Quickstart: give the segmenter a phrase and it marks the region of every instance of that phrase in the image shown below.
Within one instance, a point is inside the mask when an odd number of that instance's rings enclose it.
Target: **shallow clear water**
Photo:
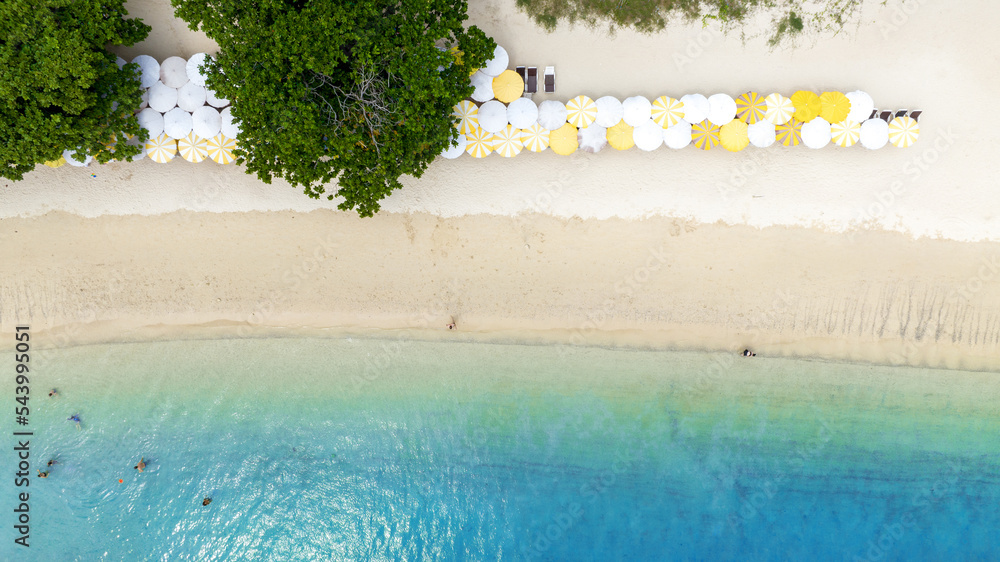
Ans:
[[[32,381],[32,473],[51,456],[59,460],[48,479],[31,478],[31,548],[13,545],[14,479],[3,479],[3,560],[451,560],[544,559],[607,560],[914,560],[992,558],[1000,521],[1000,383],[990,374],[891,368],[705,354],[384,340],[292,339],[195,341],[82,347],[38,353]],[[15,458],[7,431],[4,466]],[[142,455],[149,465],[142,475],[131,469]],[[83,418],[81,431],[65,418],[76,412]],[[60,389],[57,399],[45,397],[50,386]]]

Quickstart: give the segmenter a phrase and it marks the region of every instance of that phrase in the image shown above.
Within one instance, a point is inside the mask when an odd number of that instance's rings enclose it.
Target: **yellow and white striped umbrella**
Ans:
[[[567,110],[567,122],[579,128],[588,126],[596,120],[597,112],[597,105],[592,99],[584,95],[580,95],[567,102],[566,106]]]
[[[804,123],[793,118],[786,123],[775,126],[776,141],[786,147],[799,145],[801,142],[801,128]]]
[[[521,130],[516,128],[511,125],[507,125],[504,129],[494,135],[494,151],[501,156],[509,158],[515,156],[520,153],[523,148],[523,144],[521,140]]]
[[[792,117],[795,111],[794,105],[791,100],[778,93],[772,93],[765,98],[766,109],[765,118],[774,125],[781,125],[787,123]]]
[[[790,98],[795,110],[793,117],[797,120],[806,123],[818,117],[822,107],[819,96],[815,92],[809,91],[797,91]]]
[[[697,147],[704,150],[708,150],[720,143],[720,132],[721,128],[707,119],[695,124],[692,124],[691,129],[692,142]]]
[[[487,156],[493,151],[495,139],[493,134],[477,127],[470,134],[466,135],[467,139],[467,144],[466,151],[472,156],[476,158],[482,158]]]
[[[889,141],[897,147],[904,148],[911,146],[916,141],[919,136],[919,126],[917,121],[908,116],[901,116],[893,119],[889,124]]]
[[[764,97],[756,92],[751,91],[743,94],[736,98],[737,117],[746,123],[751,125],[765,119],[767,111],[767,105]]]
[[[665,129],[674,126],[684,118],[683,103],[678,100],[668,96],[659,96],[651,105],[651,119]]]
[[[208,145],[207,140],[196,135],[192,132],[182,139],[178,140],[177,144],[180,155],[186,160],[193,163],[198,163],[204,161],[208,156]]]
[[[58,168],[66,164],[66,159],[61,156],[57,159],[52,161],[48,161],[44,162],[44,166],[45,165],[52,168]]]
[[[851,147],[859,141],[860,137],[860,123],[849,120],[845,120],[831,124],[831,133],[833,142],[842,147]]]
[[[746,148],[749,144],[748,129],[748,125],[740,119],[734,119],[721,127],[719,134],[720,143],[725,149],[733,152],[737,152]]]
[[[470,134],[473,128],[478,127],[478,108],[472,101],[464,100],[457,104],[454,108],[452,115],[459,118],[458,128],[460,133],[465,134]]]
[[[168,135],[162,134],[157,137],[147,140],[144,146],[149,158],[158,163],[166,163],[172,160],[175,156],[177,152],[177,141]]]
[[[609,145],[618,150],[627,150],[635,145],[633,135],[633,127],[629,125],[623,120],[607,130],[606,135]]]
[[[525,148],[532,152],[540,152],[545,150],[549,145],[549,130],[542,127],[536,123],[530,127],[525,129],[520,129],[521,133],[521,141]]]
[[[206,146],[208,157],[218,164],[231,164],[235,159],[233,152],[236,147],[236,141],[219,133],[219,135],[206,140]]]

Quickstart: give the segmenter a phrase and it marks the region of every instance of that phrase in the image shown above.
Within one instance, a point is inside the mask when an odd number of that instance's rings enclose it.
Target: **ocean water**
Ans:
[[[185,341],[76,347],[35,353],[31,384],[31,472],[56,458],[49,479],[30,478],[30,549],[15,545],[14,481],[13,420],[5,433],[0,560],[993,560],[1000,558],[1000,382],[995,374],[880,367],[710,354],[354,338]],[[140,474],[132,468],[142,456],[148,467]],[[81,429],[65,418],[79,413]]]

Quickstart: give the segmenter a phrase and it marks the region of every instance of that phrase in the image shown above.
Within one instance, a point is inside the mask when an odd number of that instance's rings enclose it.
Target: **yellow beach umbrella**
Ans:
[[[478,107],[471,101],[467,100],[463,100],[454,107],[452,115],[459,119],[458,128],[461,134],[471,134],[473,128],[478,127]]]
[[[743,121],[739,119],[735,119],[722,126],[719,133],[720,143],[725,149],[733,152],[737,152],[746,148],[749,144],[748,129],[748,125]]]
[[[842,92],[825,92],[819,96],[821,108],[820,111],[820,116],[831,124],[838,123],[847,119],[851,109],[851,102]]]
[[[472,156],[476,158],[482,158],[489,155],[493,151],[495,139],[493,134],[479,128],[475,128],[470,134],[466,135],[467,141],[466,151]]]
[[[695,146],[704,150],[708,150],[719,144],[720,127],[715,125],[710,121],[706,119],[691,126],[691,131],[692,141]]]
[[[149,158],[158,163],[166,163],[172,160],[175,156],[177,152],[177,141],[166,134],[162,134],[146,141],[144,146]]]
[[[204,161],[208,156],[208,141],[190,132],[187,136],[177,142],[179,154],[186,160],[193,163],[198,163]]]
[[[567,102],[566,106],[567,110],[567,119],[568,123],[580,128],[588,126],[596,120],[597,112],[597,105],[592,99],[584,95],[580,95]]]
[[[786,123],[775,126],[776,141],[786,147],[799,145],[801,141],[801,128],[803,123],[794,118]]]
[[[525,148],[532,152],[540,152],[545,150],[549,145],[549,138],[550,134],[549,130],[542,127],[536,123],[530,127],[525,129],[520,129],[521,133],[521,141]]]
[[[764,97],[758,93],[751,91],[743,94],[736,98],[737,117],[748,124],[754,124],[765,119],[767,111],[767,105]]]
[[[44,166],[45,165],[52,168],[58,168],[66,164],[66,160],[64,157],[60,156],[58,159],[44,162]]]
[[[795,109],[790,99],[778,93],[773,93],[765,98],[766,111],[765,116],[766,120],[775,125],[779,125],[787,123],[793,116]]]
[[[493,87],[494,97],[498,100],[504,103],[510,103],[522,96],[524,89],[524,81],[514,70],[503,70],[501,74],[493,79]]]
[[[206,140],[206,146],[209,158],[219,164],[230,164],[235,160],[234,151],[236,147],[236,141],[224,135],[220,134]]]
[[[504,129],[494,135],[494,151],[498,154],[504,157],[513,157],[520,153],[523,148],[523,144],[521,140],[521,130],[516,128],[511,125],[507,125]]]
[[[562,126],[558,129],[551,131],[549,141],[551,149],[556,153],[562,155],[569,155],[576,151],[578,147],[578,133],[577,128],[568,123]]]
[[[618,123],[606,131],[606,135],[609,145],[618,150],[627,150],[635,145],[633,137],[633,127],[629,125],[623,120]]]
[[[905,148],[910,146],[916,141],[919,136],[919,126],[917,121],[908,116],[901,116],[893,119],[889,124],[889,141],[894,145],[901,148]]]
[[[833,142],[842,147],[850,147],[857,143],[860,138],[860,123],[849,120],[845,120],[831,124],[831,134]]]
[[[797,91],[790,98],[795,110],[793,117],[797,120],[803,122],[808,122],[820,115],[821,105],[819,97],[813,91]]]
[[[678,100],[668,96],[659,96],[651,105],[651,119],[665,129],[674,126],[684,118],[683,103]]]

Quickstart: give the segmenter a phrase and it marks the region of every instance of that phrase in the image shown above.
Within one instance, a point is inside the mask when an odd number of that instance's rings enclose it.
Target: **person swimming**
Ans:
[[[203,507],[204,506],[208,506],[212,501],[212,499],[208,497],[205,497],[202,502]]]
[[[38,477],[43,478],[47,478],[49,474],[49,472],[48,471],[44,471],[38,470]]]
[[[140,472],[143,472],[146,466],[146,464],[144,461],[144,457],[141,457],[140,461],[139,462],[134,468]]]
[[[77,428],[80,429],[81,427],[81,420],[79,414],[75,414],[66,419],[75,422]]]
[[[49,397],[54,397],[58,394],[57,389],[55,389],[53,388],[48,394]]]
[[[53,465],[57,463],[58,462],[54,459],[51,459],[47,462],[47,466],[51,467]]]

